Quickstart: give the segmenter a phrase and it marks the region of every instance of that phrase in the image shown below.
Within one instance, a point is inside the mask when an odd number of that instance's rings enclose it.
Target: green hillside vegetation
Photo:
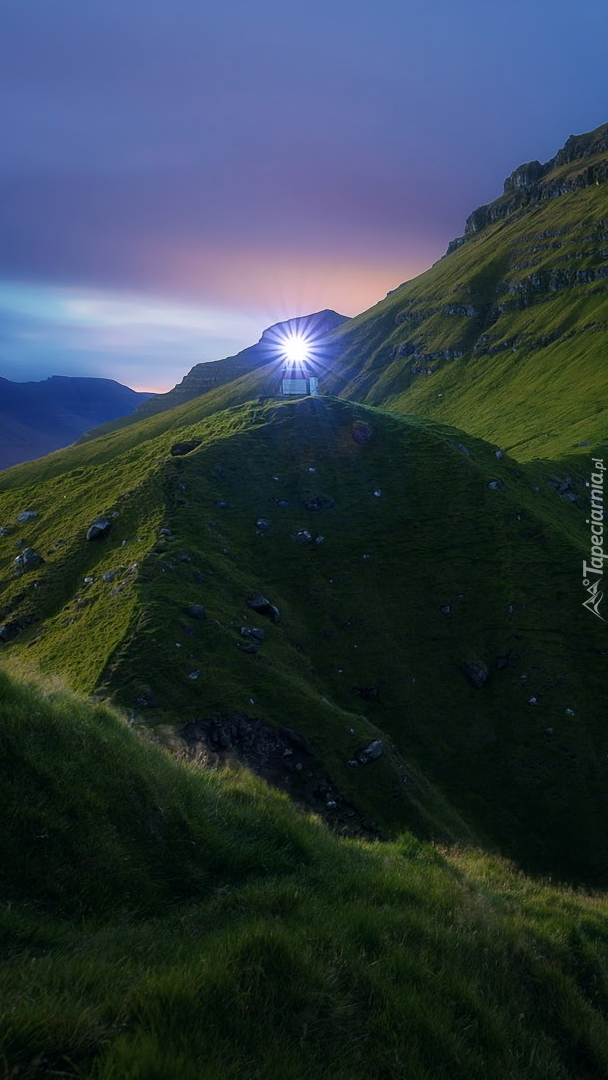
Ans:
[[[547,872],[597,883],[605,881],[606,824],[602,813],[608,754],[598,633],[583,605],[579,571],[587,542],[579,506],[486,444],[451,428],[327,398],[245,404],[207,416],[206,398],[4,475],[0,503],[5,535],[0,541],[3,618],[19,630],[3,651],[11,670],[59,672],[80,690],[111,696],[170,745],[183,748],[183,724],[242,716],[297,732],[306,742],[300,777],[282,761],[274,780],[345,831],[389,836],[405,826],[439,840],[482,841]],[[33,571],[16,575],[13,562],[25,545],[46,561]],[[113,523],[107,539],[86,542],[86,527],[101,514]],[[257,593],[266,596],[281,614],[277,623],[247,606]],[[381,757],[361,765],[357,756],[377,739],[384,743]],[[200,441],[187,456],[170,456],[172,441]],[[20,526],[17,516],[29,508],[39,515]],[[367,442],[355,441],[357,425],[367,425]],[[261,643],[244,636],[250,628],[262,630]],[[192,617],[192,605],[202,605],[205,618]],[[583,481],[573,498],[586,499]]]
[[[412,1080],[512,1078],[572,1080],[604,1076],[608,1070],[608,1040],[606,1035],[608,922],[603,900],[526,878],[505,862],[473,850],[437,850],[405,833],[390,844],[340,840],[250,774],[193,769],[167,756],[106,708],[94,708],[62,691],[19,684],[0,674],[1,789],[12,816],[0,823],[2,935],[0,1061],[10,1078],[71,1077],[120,1080],[251,1080],[382,1080],[406,1076]]]
[[[607,454],[608,127],[568,141],[552,162],[523,165],[506,183],[503,197],[471,214],[465,234],[433,268],[327,336],[321,397],[279,400],[277,367],[254,349],[187,376],[170,401],[205,390],[176,408],[154,398],[147,418],[116,421],[46,458],[0,473],[0,820],[1,1080],[79,1077],[83,1080],[546,1080],[603,1080],[608,1074],[608,922],[604,889],[608,886],[606,623],[583,608],[582,561],[589,556],[591,455]],[[88,527],[103,518],[102,537],[87,540]]]
[[[330,390],[367,402],[449,423],[496,443],[522,461],[587,456],[588,452],[577,449],[579,443],[606,444],[608,433],[606,389],[608,342],[608,185],[604,174],[601,181],[548,199],[542,190],[537,199],[533,192],[505,218],[491,221],[422,275],[400,287],[381,302],[332,334],[340,358],[325,380]],[[545,188],[575,186],[583,170],[607,168],[608,151],[559,166],[544,179]]]

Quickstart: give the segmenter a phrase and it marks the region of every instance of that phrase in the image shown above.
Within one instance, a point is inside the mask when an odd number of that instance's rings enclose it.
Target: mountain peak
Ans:
[[[464,235],[450,242],[446,254],[449,254],[488,225],[508,217],[526,207],[532,202],[555,198],[566,193],[604,182],[608,179],[608,122],[590,132],[577,135],[570,135],[561,149],[545,163],[535,160],[520,165],[504,180],[503,194],[491,203],[480,206],[470,214],[466,221]]]

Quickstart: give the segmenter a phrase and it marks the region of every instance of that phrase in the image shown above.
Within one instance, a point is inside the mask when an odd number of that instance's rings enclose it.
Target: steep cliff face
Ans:
[[[608,163],[606,156],[608,149],[608,123],[589,133],[570,137],[554,157],[544,164],[536,160],[523,164],[514,170],[505,181],[503,193],[497,200],[476,209],[467,219],[464,236],[452,241],[448,249],[448,254],[470,236],[477,233],[488,225],[529,207],[530,203],[558,197],[569,192],[577,191],[592,185],[605,182],[608,177]]]
[[[440,419],[510,448],[519,456],[547,458],[575,452],[578,446],[605,441],[608,424],[608,404],[605,393],[608,346],[608,123],[587,135],[572,137],[546,165],[535,161],[518,167],[506,181],[503,196],[469,216],[466,232],[430,270],[396,290],[380,303],[333,333],[339,356],[327,385],[330,390],[373,404]]]

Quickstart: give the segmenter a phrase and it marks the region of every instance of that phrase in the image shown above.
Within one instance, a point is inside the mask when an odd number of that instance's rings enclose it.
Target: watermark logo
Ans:
[[[583,585],[588,595],[582,605],[603,621],[607,621],[599,611],[603,596],[604,560],[608,558],[608,553],[604,554],[604,475],[606,467],[602,459],[592,457],[592,471],[589,485],[590,489],[590,518],[585,520],[590,526],[590,562],[583,560]]]

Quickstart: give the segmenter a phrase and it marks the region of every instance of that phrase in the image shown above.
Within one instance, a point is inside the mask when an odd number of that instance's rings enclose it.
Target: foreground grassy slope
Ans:
[[[204,397],[178,409],[4,475],[0,509],[6,534],[0,541],[3,617],[19,631],[4,649],[13,672],[37,664],[47,672],[59,671],[76,687],[110,694],[172,744],[184,722],[244,716],[294,730],[306,738],[312,761],[300,777],[281,768],[281,784],[331,819],[334,787],[357,822],[388,835],[407,825],[426,836],[483,841],[549,872],[600,883],[606,875],[606,826],[602,812],[608,751],[603,701],[602,623],[582,608],[580,565],[586,549],[584,477],[571,476],[571,503],[532,469],[529,473],[492,447],[441,425],[328,399],[248,404],[208,416]],[[33,572],[14,576],[14,555],[27,544],[47,560]],[[113,521],[107,540],[86,542],[86,525],[100,513]],[[252,611],[246,602],[261,592],[280,610],[278,623]],[[360,766],[357,754],[378,738],[385,744],[381,758]],[[181,438],[201,441],[186,457],[170,457],[170,445]],[[242,627],[263,629],[263,642],[251,648]],[[39,515],[20,526],[17,516],[28,508]],[[204,607],[206,619],[191,616],[192,604]],[[364,442],[354,437],[365,424]]]
[[[493,220],[491,212],[482,228],[425,273],[396,290],[380,303],[333,333],[333,339],[340,356],[335,368],[325,379],[329,390],[404,412],[424,415],[456,426],[502,446],[520,460],[586,455],[578,443],[605,444],[608,438],[608,407],[605,394],[608,346],[608,282],[605,269],[608,240],[608,154],[604,152],[558,166],[544,178],[542,190],[525,195],[506,217]],[[599,179],[582,187],[584,171],[594,169]],[[501,199],[491,205],[501,211]]]
[[[411,1080],[547,1080],[597,1080],[608,1073],[608,920],[605,901],[526,878],[505,863],[473,850],[439,851],[405,834],[391,844],[340,840],[247,774],[192,771],[136,735],[119,717],[58,690],[18,685],[0,671],[0,781],[4,811],[0,826],[0,1013],[0,1056],[5,1076],[22,1078],[79,1077],[83,1080],[280,1080],[384,1080],[406,1076]]]

